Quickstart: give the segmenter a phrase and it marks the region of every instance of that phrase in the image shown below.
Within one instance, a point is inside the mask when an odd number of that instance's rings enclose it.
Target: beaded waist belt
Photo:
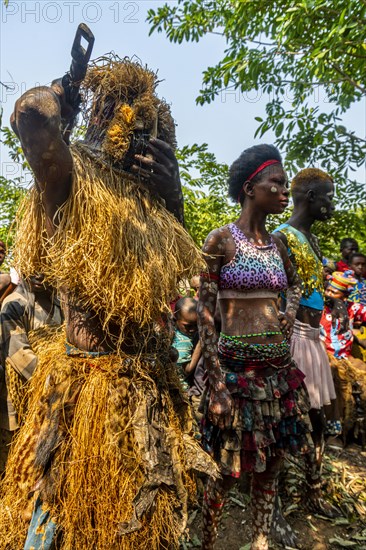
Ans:
[[[218,347],[218,353],[222,356],[229,359],[248,360],[256,361],[271,360],[271,359],[284,357],[290,353],[289,341],[285,340],[279,343],[259,344],[244,342],[240,339],[242,337],[232,336],[228,336],[222,333],[221,332]],[[278,333],[270,333],[274,335]]]

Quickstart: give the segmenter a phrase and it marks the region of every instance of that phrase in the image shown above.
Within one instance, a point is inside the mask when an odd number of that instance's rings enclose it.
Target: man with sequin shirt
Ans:
[[[325,221],[331,218],[334,208],[333,204],[334,186],[332,176],[316,168],[308,168],[299,172],[292,181],[291,189],[294,206],[293,212],[289,220],[277,228],[275,233],[286,246],[291,260],[296,267],[303,284],[300,304],[296,317],[291,343],[291,351],[294,359],[305,376],[305,383],[309,392],[311,405],[310,416],[313,428],[312,435],[315,447],[315,453],[309,453],[306,459],[306,478],[308,486],[307,502],[311,509],[328,516],[333,517],[338,513],[331,504],[325,501],[321,493],[321,467],[324,448],[324,437],[325,421],[324,406],[329,405],[336,397],[329,361],[319,335],[320,320],[324,306],[323,291],[323,276],[322,255],[317,238],[310,232],[314,221]],[[339,423],[334,418],[331,425],[337,430]]]

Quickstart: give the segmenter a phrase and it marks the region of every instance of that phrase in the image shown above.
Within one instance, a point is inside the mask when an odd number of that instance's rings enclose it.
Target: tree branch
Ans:
[[[344,77],[346,81],[350,82],[353,86],[359,90],[364,94],[366,93],[366,88],[365,88],[361,86],[346,73],[341,69],[338,64],[332,63],[331,62],[331,66],[340,74]],[[366,0],[361,0],[364,1],[366,4]]]
[[[349,137],[350,139],[364,143],[366,143],[366,139],[362,138],[358,136],[356,136],[349,132],[343,132],[340,134]]]

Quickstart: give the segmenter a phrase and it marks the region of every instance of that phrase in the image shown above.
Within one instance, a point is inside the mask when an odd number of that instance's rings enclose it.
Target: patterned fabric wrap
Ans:
[[[348,294],[348,298],[347,298],[349,302],[360,303],[363,305],[366,305],[366,279],[362,278],[358,280],[353,290]]]
[[[244,342],[237,339],[237,337],[231,337],[221,333],[218,345],[218,350],[222,357],[226,359],[233,359],[244,360],[249,359],[254,363],[258,362],[262,363],[264,356],[268,361],[279,357],[283,358],[284,356],[289,354],[290,350],[288,341],[284,340],[280,343],[260,344]]]
[[[288,283],[281,256],[272,237],[270,246],[259,247],[252,244],[243,233],[235,224],[232,223],[227,226],[233,238],[236,248],[235,257],[221,268],[219,286],[220,289],[233,289],[243,291],[265,289],[278,292],[284,290],[288,287]]]
[[[288,452],[294,455],[307,452],[312,443],[310,437],[311,425],[307,414],[310,404],[307,391],[303,382],[304,376],[293,361],[288,353],[276,358],[271,357],[267,359],[263,350],[263,361],[247,359],[230,358],[219,352],[220,364],[233,400],[232,425],[230,429],[221,430],[212,424],[205,414],[202,427],[204,448],[213,456],[220,466],[222,474],[240,478],[241,471],[260,472],[266,471],[267,461],[274,456],[281,456]],[[209,400],[207,396],[205,406],[207,412]]]

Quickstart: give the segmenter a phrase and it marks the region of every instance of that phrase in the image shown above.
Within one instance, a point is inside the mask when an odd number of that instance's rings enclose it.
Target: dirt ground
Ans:
[[[324,492],[333,504],[337,505],[342,513],[339,518],[331,520],[311,513],[306,509],[305,492],[301,463],[287,463],[287,471],[282,483],[281,497],[283,510],[287,520],[296,533],[299,541],[297,548],[305,550],[319,550],[349,548],[353,550],[366,550],[366,452],[361,452],[361,446],[354,444],[344,449],[328,448],[324,468],[325,487]],[[236,487],[230,494],[224,512],[223,520],[216,545],[215,550],[250,550],[250,518],[249,495]],[[199,504],[190,514],[186,540],[182,545],[182,550],[200,548],[201,526],[201,509]],[[285,548],[272,543],[271,549]]]

